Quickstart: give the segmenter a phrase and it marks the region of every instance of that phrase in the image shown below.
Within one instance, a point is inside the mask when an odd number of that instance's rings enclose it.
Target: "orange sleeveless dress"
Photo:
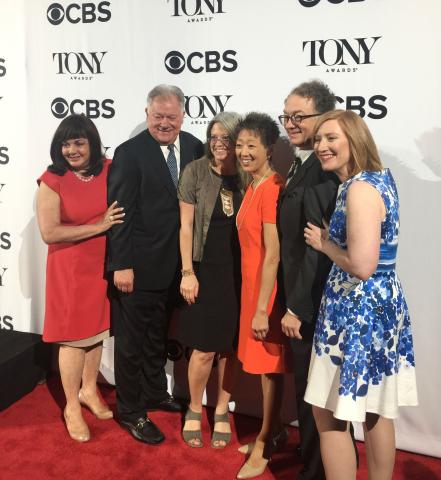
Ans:
[[[262,182],[254,191],[251,184],[244,197],[237,219],[238,233],[241,250],[242,283],[240,325],[238,349],[238,358],[242,362],[244,371],[255,374],[272,373],[282,373],[291,371],[291,353],[287,338],[281,330],[281,322],[284,312],[276,300],[277,283],[274,287],[268,304],[269,326],[269,331],[264,341],[255,339],[251,326],[256,309],[260,288],[263,262],[265,253],[265,249],[263,241],[263,223],[276,223],[277,200],[283,184],[281,177],[277,174],[273,174]]]

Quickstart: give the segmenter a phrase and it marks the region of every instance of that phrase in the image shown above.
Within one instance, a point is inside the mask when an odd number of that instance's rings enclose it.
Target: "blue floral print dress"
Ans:
[[[365,282],[351,275],[334,264],[327,279],[317,322],[305,401],[314,405],[333,411],[335,417],[344,420],[363,422],[368,411],[389,418],[396,418],[399,406],[417,405],[413,343],[408,308],[395,269],[399,224],[399,203],[395,182],[389,170],[385,169],[379,172],[361,172],[343,183],[340,187],[335,210],[329,225],[329,238],[341,248],[346,249],[346,200],[349,187],[354,181],[364,181],[371,185],[380,193],[386,208],[386,217],[381,227],[380,257],[376,272]]]

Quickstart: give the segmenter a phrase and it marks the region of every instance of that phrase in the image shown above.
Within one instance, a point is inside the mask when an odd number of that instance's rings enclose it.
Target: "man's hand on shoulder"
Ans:
[[[133,269],[126,269],[114,271],[114,284],[117,289],[125,293],[129,293],[133,292],[134,282],[134,274]]]
[[[284,334],[291,338],[296,338],[300,340],[303,338],[300,333],[300,329],[302,324],[301,320],[294,314],[288,310],[283,317],[281,321],[281,327]]]

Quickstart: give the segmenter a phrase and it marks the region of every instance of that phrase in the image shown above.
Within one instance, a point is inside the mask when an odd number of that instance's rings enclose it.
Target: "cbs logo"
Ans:
[[[13,321],[13,317],[10,315],[0,315],[0,329],[10,330],[10,331],[14,330]]]
[[[9,250],[11,247],[11,239],[10,241],[11,234],[8,232],[4,232],[0,233],[0,248],[5,250]]]
[[[179,74],[183,72],[186,67],[191,73],[200,73],[204,71],[208,73],[214,72],[218,72],[221,70],[228,72],[232,72],[236,70],[238,66],[237,62],[235,58],[237,52],[233,50],[227,50],[222,53],[217,51],[195,52],[190,53],[187,58],[181,53],[177,51],[172,51],[167,54],[164,61],[166,69],[173,74]]]
[[[53,25],[58,25],[62,23],[64,19],[74,24],[82,22],[83,23],[92,23],[96,21],[105,22],[109,21],[111,17],[111,13],[109,9],[110,5],[110,1],[104,1],[96,5],[93,3],[85,3],[81,4],[73,3],[64,8],[60,3],[54,3],[49,6],[47,12],[47,20]]]
[[[0,146],[0,165],[4,165],[8,163],[9,162],[8,147],[4,146]]]
[[[0,58],[0,77],[1,77],[5,76],[7,71],[6,68],[5,64],[5,60],[4,58]]]
[[[83,100],[79,99],[75,99],[69,102],[59,96],[53,100],[51,106],[52,115],[59,119],[65,118],[69,114],[85,114],[88,118],[93,119],[101,117],[105,119],[113,118],[115,115],[115,110],[113,107],[114,101],[111,99],[105,99],[101,102],[95,99],[89,99]]]
[[[337,102],[342,105],[344,109],[354,111],[362,118],[366,117],[373,119],[381,119],[387,116],[388,110],[386,104],[387,97],[379,94],[368,98],[361,96],[348,96],[344,98],[337,96],[336,97]]]

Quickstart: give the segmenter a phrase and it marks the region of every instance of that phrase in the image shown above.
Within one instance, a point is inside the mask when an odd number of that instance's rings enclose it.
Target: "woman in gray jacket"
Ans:
[[[240,251],[235,224],[236,215],[243,197],[245,183],[236,160],[233,133],[240,118],[238,114],[224,111],[213,118],[207,127],[207,151],[205,156],[189,164],[183,172],[178,188],[181,215],[180,246],[182,261],[182,278],[180,290],[186,302],[179,315],[178,339],[192,350],[189,364],[188,375],[191,400],[185,419],[183,434],[184,441],[191,447],[202,447],[201,418],[203,394],[216,356],[217,358],[218,380],[218,395],[214,421],[214,428],[211,444],[213,448],[225,448],[231,437],[228,413],[228,404],[231,393],[225,389],[224,378],[227,361],[235,351],[239,314],[240,284]]]

